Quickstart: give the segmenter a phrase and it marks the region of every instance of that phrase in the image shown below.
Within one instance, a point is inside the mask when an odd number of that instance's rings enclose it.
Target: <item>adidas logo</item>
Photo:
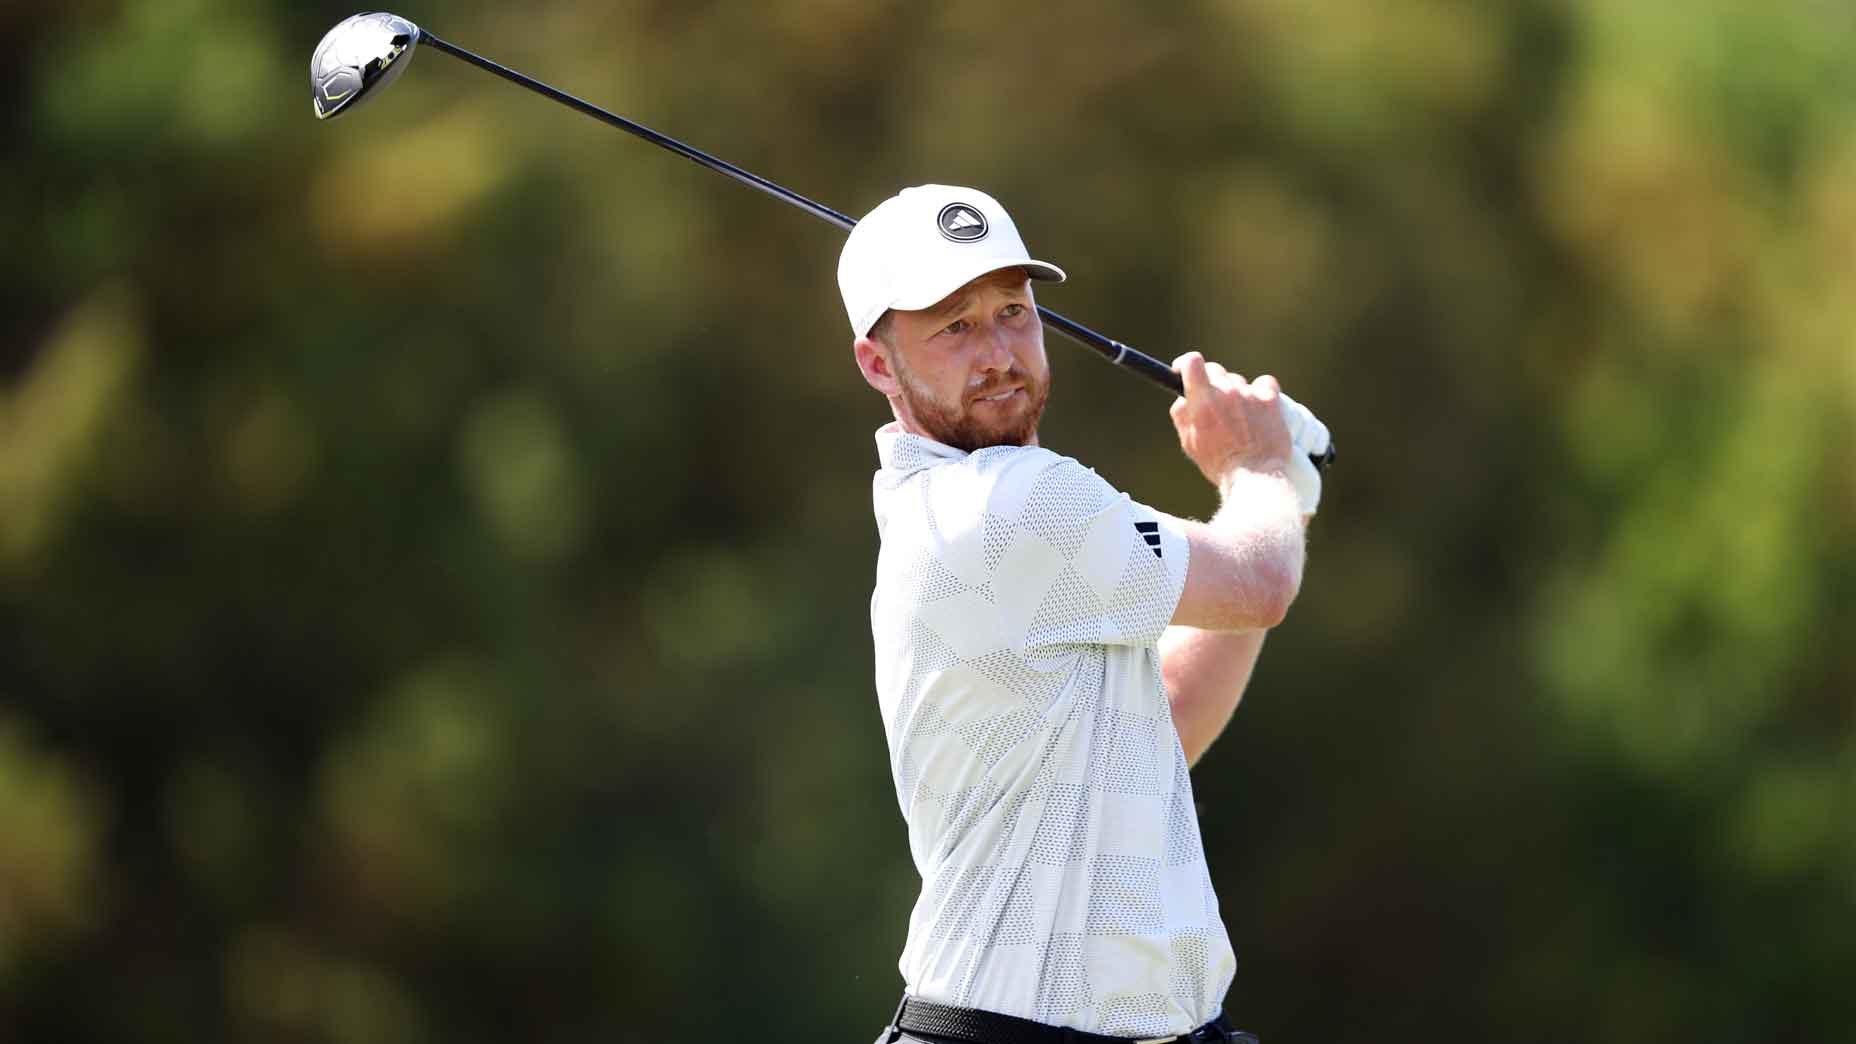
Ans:
[[[955,242],[971,242],[984,237],[989,229],[985,217],[975,207],[962,203],[951,203],[941,209],[937,218],[937,226],[944,237]]]
[[[1158,521],[1135,522],[1134,527],[1142,536],[1147,545],[1153,552],[1156,558],[1162,558],[1161,537],[1158,531],[1159,527]]]

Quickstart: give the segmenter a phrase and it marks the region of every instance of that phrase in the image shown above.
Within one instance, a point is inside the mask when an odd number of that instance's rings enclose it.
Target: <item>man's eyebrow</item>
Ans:
[[[1028,293],[1028,280],[1023,279],[1012,281],[1001,280],[991,285],[997,288],[1000,292],[1016,298],[1023,298]]]
[[[964,310],[972,299],[974,291],[970,289],[958,294],[931,308],[931,312],[938,317],[954,315]],[[1024,298],[1028,291],[1028,280],[1020,280],[1009,283],[1002,281],[995,285],[1003,292],[1020,299]]]
[[[965,309],[972,296],[971,290],[969,292],[957,294],[933,309],[933,313],[938,317],[943,317],[957,314]]]

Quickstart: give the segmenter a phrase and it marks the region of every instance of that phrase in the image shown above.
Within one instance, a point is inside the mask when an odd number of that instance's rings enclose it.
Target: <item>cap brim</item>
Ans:
[[[986,264],[923,288],[918,296],[895,300],[890,304],[889,308],[907,311],[926,309],[940,302],[968,283],[993,272],[1015,267],[1024,268],[1031,279],[1052,282],[1064,282],[1068,277],[1061,268],[1044,261],[1027,259]]]

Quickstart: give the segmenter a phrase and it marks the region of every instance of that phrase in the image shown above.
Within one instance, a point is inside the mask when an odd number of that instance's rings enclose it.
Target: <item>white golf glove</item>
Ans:
[[[1302,510],[1305,515],[1316,514],[1321,494],[1321,475],[1310,459],[1310,455],[1319,456],[1327,452],[1330,446],[1330,433],[1324,424],[1308,409],[1285,394],[1279,394],[1284,420],[1289,432],[1294,449],[1287,473],[1300,498]]]

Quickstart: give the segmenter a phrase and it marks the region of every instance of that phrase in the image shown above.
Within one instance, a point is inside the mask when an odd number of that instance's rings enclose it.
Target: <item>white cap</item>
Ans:
[[[940,185],[909,187],[877,206],[853,228],[841,254],[838,272],[840,289],[855,336],[864,337],[888,309],[917,310],[934,305],[971,280],[1001,268],[1023,266],[1031,278],[1061,282],[1067,277],[1059,267],[1031,258],[1011,218],[994,197],[974,189]]]

